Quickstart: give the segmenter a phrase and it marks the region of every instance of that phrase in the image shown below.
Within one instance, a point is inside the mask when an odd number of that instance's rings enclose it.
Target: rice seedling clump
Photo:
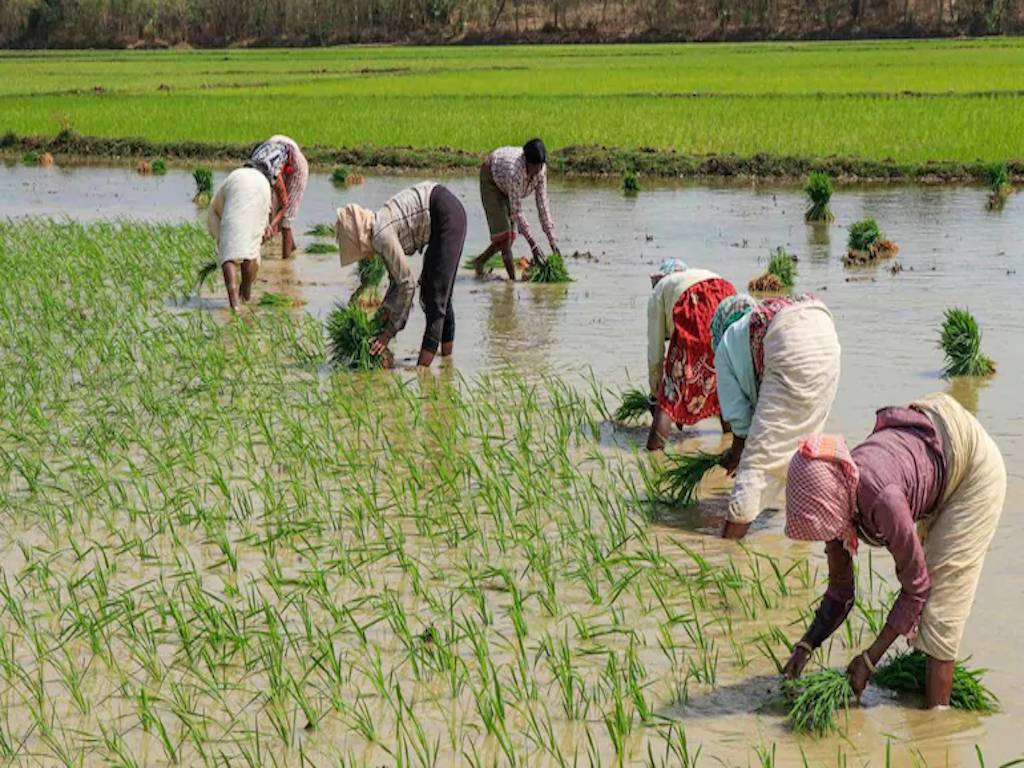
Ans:
[[[205,283],[210,276],[220,268],[216,260],[205,262],[197,271],[193,293],[198,293],[202,288]]]
[[[572,281],[570,277],[562,256],[560,252],[554,251],[543,262],[539,262],[529,265],[523,275],[525,280],[534,283],[564,283]]]
[[[995,373],[995,363],[981,351],[982,334],[973,315],[966,309],[952,308],[946,310],[940,336],[940,345],[945,354],[944,377],[973,376],[986,376]]]
[[[780,245],[771,254],[767,272],[749,282],[748,288],[752,291],[765,293],[770,292],[782,292],[792,288],[795,281],[796,261],[794,256],[789,253]]]
[[[258,306],[268,308],[289,308],[301,305],[302,301],[295,297],[279,293],[267,291],[262,294],[258,302]]]
[[[641,390],[634,388],[623,393],[621,402],[613,417],[616,422],[629,423],[637,420],[650,413],[651,404],[649,395]]]
[[[196,189],[196,193],[193,199],[199,205],[204,207],[209,204],[212,195],[213,177],[213,173],[211,169],[206,167],[198,167],[194,169],[192,174]]]
[[[795,733],[805,733],[821,736],[837,731],[840,727],[838,715],[841,711],[845,712],[856,699],[847,675],[835,669],[825,669],[805,674],[800,679],[784,682],[784,691],[790,700],[787,721]]]
[[[883,258],[894,256],[899,250],[895,243],[885,237],[874,219],[868,218],[856,222],[850,226],[848,237],[848,250],[843,262],[848,266],[857,266],[871,263]]]
[[[697,490],[705,475],[717,467],[725,456],[727,452],[711,453],[701,451],[695,454],[684,454],[677,457],[666,456],[666,464],[659,473],[658,486],[661,497],[686,507],[692,506],[698,502]]]
[[[375,254],[372,258],[359,260],[357,270],[361,287],[375,287],[381,283],[386,273],[386,268],[382,259],[379,254]]]
[[[332,172],[331,179],[334,184],[343,185],[347,182],[348,178],[351,173],[351,169],[347,166],[337,166]]]
[[[896,654],[879,666],[871,679],[874,684],[900,693],[925,694],[926,656],[922,651],[914,650]],[[970,669],[957,660],[954,665],[953,685],[951,693],[950,704],[953,708],[984,713],[990,713],[998,710],[999,702],[994,693],[983,684],[984,670]]]
[[[639,176],[635,170],[631,169],[624,172],[622,186],[623,192],[628,195],[632,195],[636,194],[640,191],[641,187]]]
[[[150,164],[152,175],[165,175],[167,171],[166,161],[162,158],[156,158]]]
[[[313,226],[304,233],[309,236],[320,237],[335,237],[335,227],[329,224],[321,223]]]
[[[830,208],[830,202],[833,192],[833,187],[831,178],[827,173],[816,171],[810,174],[804,189],[809,201],[809,206],[805,212],[805,221],[810,222],[833,222],[834,216]]]
[[[993,209],[1001,208],[1012,191],[1008,165],[1004,162],[990,164],[986,169],[986,177],[990,190],[988,201],[988,208]]]
[[[309,254],[320,254],[333,253],[337,252],[338,247],[335,243],[325,242],[313,242],[305,247],[305,252]]]
[[[381,329],[380,324],[375,315],[371,316],[363,308],[352,304],[346,305],[337,304],[327,317],[326,326],[329,342],[329,359],[333,365],[354,370],[370,370],[389,366],[389,361],[382,357],[370,354],[370,341]]]

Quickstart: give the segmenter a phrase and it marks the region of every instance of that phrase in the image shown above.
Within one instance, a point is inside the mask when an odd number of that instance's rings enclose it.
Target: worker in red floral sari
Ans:
[[[679,259],[667,259],[651,277],[653,291],[648,303],[648,362],[653,420],[647,443],[648,451],[663,450],[673,422],[680,428],[721,413],[717,393],[714,354],[711,342],[711,321],[722,299],[737,293],[732,284],[710,271],[689,268]]]

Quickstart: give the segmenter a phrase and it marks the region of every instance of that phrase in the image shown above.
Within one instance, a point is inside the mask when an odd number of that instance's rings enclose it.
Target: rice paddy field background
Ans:
[[[477,153],[540,134],[553,149],[571,146],[640,148],[689,154],[823,158],[835,156],[914,166],[930,162],[966,163],[1021,158],[1024,118],[1020,74],[1024,65],[1024,41],[1012,38],[966,40],[692,45],[466,47],[452,48],[352,47],[330,49],[180,51],[0,52],[0,133],[53,136],[63,129],[105,138],[140,137],[157,142],[248,143],[282,131],[311,146],[449,148]]]

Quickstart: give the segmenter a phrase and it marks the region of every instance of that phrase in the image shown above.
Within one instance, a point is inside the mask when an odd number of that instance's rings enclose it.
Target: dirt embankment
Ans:
[[[842,157],[810,158],[765,155],[740,156],[730,154],[698,156],[651,148],[629,149],[599,146],[569,146],[549,153],[549,167],[554,173],[595,177],[618,175],[630,167],[642,176],[666,178],[722,177],[780,179],[802,178],[816,169],[829,173],[833,178],[850,181],[913,181],[922,183],[987,182],[988,165],[981,163],[934,162],[910,164]],[[252,146],[234,143],[154,142],[139,138],[100,138],[65,131],[53,137],[37,136],[18,137],[11,133],[0,138],[0,152],[12,157],[28,151],[49,152],[58,156],[106,159],[164,158],[170,160],[235,163],[244,161]],[[445,147],[431,148],[366,146],[334,147],[307,145],[302,148],[311,164],[323,168],[347,165],[376,170],[398,170],[473,171],[483,159],[481,154]],[[1024,161],[1009,163],[1010,177],[1015,181],[1024,180]]]

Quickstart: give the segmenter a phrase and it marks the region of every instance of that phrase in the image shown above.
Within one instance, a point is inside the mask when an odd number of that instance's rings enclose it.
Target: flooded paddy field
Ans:
[[[718,765],[882,765],[890,742],[894,765],[977,765],[976,744],[990,766],[1020,756],[1024,700],[1016,658],[1024,633],[1017,611],[1024,589],[1021,564],[1024,428],[1017,392],[1024,377],[1019,345],[1024,198],[1011,196],[1002,212],[988,211],[983,188],[864,186],[837,189],[832,227],[804,225],[801,190],[745,184],[663,185],[629,198],[609,186],[554,179],[551,203],[563,248],[594,257],[570,261],[569,286],[537,286],[459,275],[454,298],[457,322],[455,363],[423,378],[412,371],[424,320],[417,307],[394,346],[402,371],[360,376],[326,372],[319,321],[356,286],[331,253],[282,262],[267,248],[257,289],[293,294],[305,303],[295,311],[257,310],[229,323],[220,281],[190,298],[191,277],[213,248],[204,232],[180,223],[201,220],[185,171],[149,178],[118,168],[33,169],[0,167],[0,198],[12,223],[0,224],[4,379],[0,479],[4,511],[0,753],[30,763],[329,764]],[[765,514],[742,547],[715,539],[727,482],[715,477],[694,511],[645,503],[643,428],[618,428],[605,415],[626,386],[644,383],[648,272],[670,255],[746,286],[778,244],[798,255],[797,289],[816,292],[833,310],[843,352],[842,382],[830,426],[856,439],[869,431],[877,407],[947,390],[978,415],[1003,450],[1011,480],[1006,508],[986,565],[963,647],[1002,701],[1000,714],[928,713],[872,688],[837,737],[796,739],[769,703],[778,688],[774,657],[784,660],[823,584],[821,551],[784,538],[781,515]],[[981,383],[943,381],[937,339],[943,309],[966,305],[977,317],[999,372]],[[841,667],[871,640],[896,584],[886,555],[860,555],[861,606],[819,662]],[[344,189],[314,174],[295,231],[333,221],[333,208],[351,201],[374,208],[414,178],[384,175]],[[845,224],[870,215],[899,246],[901,270],[844,267]],[[468,256],[487,243],[475,177],[443,178],[469,212]],[[676,439],[671,449],[720,446],[718,426],[709,422]],[[64,225],[23,223],[23,216],[68,218]],[[84,224],[121,218],[137,221],[122,228]]]

